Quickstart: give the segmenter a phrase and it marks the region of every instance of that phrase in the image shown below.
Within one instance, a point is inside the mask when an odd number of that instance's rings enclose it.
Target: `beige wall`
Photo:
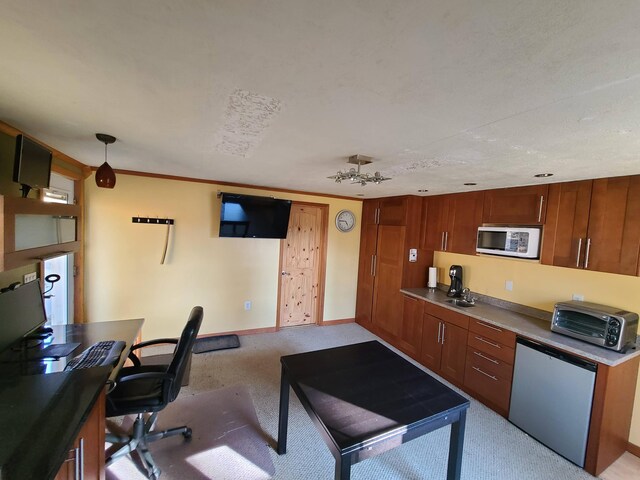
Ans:
[[[640,277],[611,274],[543,265],[536,262],[484,256],[475,256],[436,252],[434,259],[434,266],[438,267],[439,282],[449,284],[448,271],[450,265],[457,264],[463,266],[463,282],[471,291],[552,312],[555,302],[570,300],[573,293],[584,295],[585,301],[610,305],[640,313]],[[629,441],[635,445],[640,445],[640,379],[638,379],[631,430]],[[508,279],[513,282],[513,291],[505,291],[505,283]]]
[[[93,176],[86,180],[86,229],[85,296],[87,320],[91,322],[131,318],[144,318],[143,339],[179,335],[192,305],[203,305],[205,313],[201,334],[212,334],[221,332],[275,327],[276,317],[280,240],[218,238],[220,200],[215,195],[219,191],[267,195],[299,201],[329,204],[329,215],[324,320],[352,319],[355,313],[361,206],[360,201],[182,181],[118,174],[116,187],[112,190],[96,188]],[[166,264],[160,264],[166,231],[166,226],[132,224],[131,216],[174,218],[175,222]],[[348,233],[339,233],[334,225],[335,214],[345,207],[355,212],[357,218],[356,228]],[[245,300],[252,301],[252,310],[244,311]]]

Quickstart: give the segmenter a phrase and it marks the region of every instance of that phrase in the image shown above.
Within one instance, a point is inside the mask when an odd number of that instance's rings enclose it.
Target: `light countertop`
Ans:
[[[588,343],[551,331],[550,326],[552,313],[537,311],[530,315],[516,311],[516,309],[506,308],[478,300],[474,307],[460,307],[447,303],[449,299],[443,291],[424,288],[405,288],[400,291],[406,295],[423,300],[466,315],[472,318],[510,330],[519,335],[609,366],[616,366],[640,355],[640,348],[636,347],[629,349],[625,353],[621,353]],[[527,306],[521,309],[526,310]]]

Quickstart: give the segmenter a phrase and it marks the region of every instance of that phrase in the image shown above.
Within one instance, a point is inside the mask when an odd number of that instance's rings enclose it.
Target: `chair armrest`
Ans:
[[[172,344],[177,345],[179,339],[169,338],[164,338],[162,339],[156,339],[138,343],[133,345],[130,349],[128,356],[134,366],[138,367],[141,366],[141,362],[138,356],[134,352],[134,350],[150,346],[164,344]]]

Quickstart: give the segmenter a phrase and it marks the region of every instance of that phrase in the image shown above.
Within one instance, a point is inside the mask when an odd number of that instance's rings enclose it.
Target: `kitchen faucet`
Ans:
[[[464,301],[472,304],[475,302],[476,298],[472,296],[471,292],[469,288],[463,288],[461,292],[461,295]]]

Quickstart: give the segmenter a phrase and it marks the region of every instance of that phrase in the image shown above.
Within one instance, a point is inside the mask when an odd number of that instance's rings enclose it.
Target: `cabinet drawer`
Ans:
[[[506,415],[508,411],[510,398],[511,386],[511,379],[502,379],[485,371],[476,365],[467,363],[465,374],[465,386],[483,399],[493,404],[498,409],[501,414]]]
[[[476,333],[472,331],[469,331],[468,336],[468,346],[473,348],[481,352],[486,353],[491,357],[505,362],[512,365],[514,360],[514,349],[505,345],[499,343],[492,339]]]
[[[465,329],[469,329],[469,317],[465,315],[459,313],[434,304],[429,302],[425,302],[424,308],[424,312],[447,322],[458,326]]]
[[[501,379],[510,380],[512,379],[513,366],[510,364],[501,360],[492,357],[488,354],[472,347],[468,347],[467,352],[467,358],[466,363],[469,365],[475,366],[487,373]]]
[[[514,332],[476,319],[470,319],[469,324],[469,330],[485,338],[495,340],[496,342],[511,348],[515,348],[515,344],[516,336]]]

